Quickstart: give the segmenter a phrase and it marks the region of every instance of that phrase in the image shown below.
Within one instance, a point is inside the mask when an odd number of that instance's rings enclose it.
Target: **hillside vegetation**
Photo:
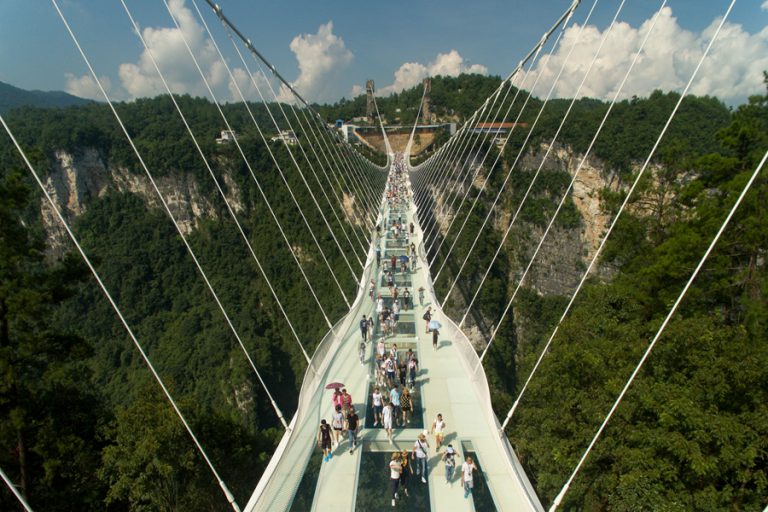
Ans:
[[[41,196],[8,139],[0,141],[0,252],[0,446],[0,464],[22,488],[36,510],[225,510],[229,505],[91,275],[73,254],[46,258],[50,228],[40,217]],[[76,195],[84,200],[81,215],[70,215],[73,229],[222,476],[241,504],[246,502],[283,431],[269,401],[165,212],[157,208],[156,197],[118,191],[112,182],[97,194],[85,188]],[[154,176],[198,192],[200,200],[189,210],[213,208],[198,215],[188,239],[253,360],[288,420],[293,415],[306,361],[169,99],[162,97],[118,105],[118,109]],[[230,195],[236,196],[241,224],[309,355],[328,328],[235,146],[214,144],[222,123],[213,104],[182,96],[179,100],[205,154]],[[269,143],[332,266],[329,272],[265,147],[242,106],[225,107],[247,157],[333,323],[348,310],[332,275],[337,277],[347,297],[354,298],[358,284],[338,251],[282,143]],[[106,106],[90,105],[67,110],[22,109],[9,116],[9,123],[45,180],[61,176],[61,151],[77,160],[96,151],[108,171],[125,180],[138,179],[144,173]],[[366,180],[379,198],[385,174],[369,168]],[[10,493],[0,493],[0,509],[14,510],[17,505]],[[344,224],[366,243],[371,233],[358,224]],[[341,230],[324,199],[319,200],[336,233]],[[69,186],[84,188],[88,180],[83,172]],[[318,174],[323,155],[308,154]],[[313,181],[306,161],[299,157],[308,180]],[[345,193],[336,181],[326,188]]]
[[[563,510],[763,510],[768,492],[768,301],[766,174],[764,169],[567,495]],[[562,487],[745,183],[768,148],[768,96],[759,95],[732,112],[714,98],[687,98],[608,242],[596,272],[585,286],[528,389],[506,431],[546,507]],[[465,267],[446,307],[454,319],[462,317],[558,126],[568,100],[549,102],[536,128],[516,130],[494,168],[498,148],[478,140],[477,161],[488,155],[475,183],[461,174],[452,213],[436,221],[446,227],[450,218],[457,220],[439,251],[440,235],[433,247],[433,271],[440,267],[474,198],[479,199],[435,286],[441,300],[460,268],[507,173],[530,134],[522,156]],[[569,195],[545,247],[529,274],[500,328],[485,364],[498,416],[504,419],[554,328],[588,262],[585,220]],[[469,328],[479,329],[481,349],[496,324],[571,178],[574,166],[587,146],[607,105],[596,100],[578,100],[560,135],[558,146],[536,182],[470,313]],[[591,192],[610,221],[679,96],[655,91],[651,96],[618,103],[593,151],[592,165],[596,165],[605,187]],[[530,123],[542,104],[535,98],[520,118]]]
[[[54,258],[46,243],[52,233],[40,213],[40,195],[7,138],[1,137],[0,154],[0,465],[22,488],[35,510],[228,510],[228,504],[92,278],[69,246]],[[768,184],[764,170],[567,496],[566,510],[762,510],[768,495],[768,275],[766,268]],[[768,96],[761,95],[731,112],[714,98],[688,98],[654,162],[654,169],[608,243],[598,271],[581,294],[506,431],[544,503],[552,502],[750,173],[768,147]],[[265,395],[165,213],[140,195],[110,188],[88,197],[82,214],[70,216],[76,233],[239,503],[245,503],[283,432]],[[253,260],[229,216],[169,99],[158,97],[117,106],[153,173],[179,183],[193,182],[212,211],[196,217],[188,239],[286,417],[292,415],[306,363]],[[584,269],[583,216],[571,200],[557,223],[560,244],[552,257],[567,262],[527,281],[502,325],[485,365],[498,415],[504,417],[565,306],[574,273]],[[183,96],[180,101],[217,175],[227,175],[243,207],[237,215],[309,353],[328,330],[246,167],[233,147],[212,142],[223,127],[213,104]],[[76,156],[95,150],[110,172],[143,173],[106,107],[89,105],[70,109],[23,109],[9,116],[9,123],[39,170],[48,178],[61,173],[59,151]],[[658,92],[619,103],[594,152],[607,182],[619,183],[596,194],[610,218],[678,96]],[[531,250],[571,177],[562,161],[543,174],[490,275],[469,321],[485,338],[511,295]],[[251,164],[299,253],[332,323],[348,310],[243,106],[225,106]],[[548,105],[521,158],[523,164],[508,185],[447,306],[454,317],[464,309],[500,241],[503,228],[533,176],[535,164],[567,104],[560,99]],[[528,132],[519,130],[491,169],[499,148],[486,143],[478,153],[489,155],[480,177],[488,182],[435,288],[443,298]],[[467,117],[499,83],[498,77],[434,78],[432,95],[437,115]],[[584,98],[563,131],[559,148],[577,155],[584,151],[607,105]],[[346,295],[353,298],[357,286],[318,214],[308,218]],[[413,122],[421,93],[419,86],[378,103],[388,118],[400,107],[404,122]],[[284,146],[270,145],[303,209],[316,212]],[[322,109],[329,120],[363,114],[359,98]],[[384,175],[370,171],[370,186],[380,198]],[[0,491],[0,510],[16,510],[15,498]],[[344,224],[366,241],[372,235],[359,224]],[[539,100],[533,99],[521,120],[532,122]],[[267,127],[266,111],[255,105],[257,120]],[[470,199],[479,193],[480,179],[470,186]],[[440,265],[447,247],[433,254]],[[470,206],[453,213],[461,220]]]

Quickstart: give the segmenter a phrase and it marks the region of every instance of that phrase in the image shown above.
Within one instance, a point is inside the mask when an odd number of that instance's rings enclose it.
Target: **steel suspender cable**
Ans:
[[[240,345],[247,354],[244,344],[229,315],[220,300],[183,232],[177,222],[138,149],[108,95],[104,89],[96,73],[63,13],[60,9],[56,0],[51,0],[94,80],[105,99],[116,120],[133,150],[141,166],[144,170],[150,182],[166,212],[173,223],[180,237],[211,294],[223,315],[228,326]],[[273,398],[252,359],[248,355],[248,360],[253,370],[268,396],[278,417],[286,429],[287,425],[284,419],[282,413]]]
[[[10,138],[51,207],[54,213],[74,244],[81,257],[90,270],[107,299],[118,316],[126,331],[141,355],[190,437],[216,479],[227,500],[235,511],[241,512],[234,497],[223,481],[168,390],[122,313],[101,279],[98,273],[85,253],[71,229],[48,192],[44,184],[11,131],[4,118],[0,114],[0,122]],[[64,16],[55,0],[51,1],[70,32],[73,35]],[[279,418],[284,422],[281,413]]]
[[[577,47],[586,26],[599,1],[595,0],[582,25],[570,49],[550,87],[547,95],[517,154],[491,207],[489,208],[482,225],[473,242],[470,249],[463,260],[459,270],[451,286],[443,299],[442,304],[446,302],[449,296],[479,239],[480,234],[485,227],[509,179],[524,151],[548,103],[573,51]],[[547,64],[558,43],[565,29],[565,24],[546,59]],[[504,142],[491,168],[493,168],[501,157],[506,147],[509,137]],[[532,97],[533,91],[538,83],[539,73],[527,98],[523,108],[527,105],[528,100]],[[519,120],[522,113],[522,109],[515,122]],[[454,239],[454,246],[458,238],[458,234]],[[449,249],[449,255],[453,251]],[[448,255],[444,261],[448,261]],[[441,268],[436,279],[443,267]]]
[[[656,13],[648,30],[630,65],[614,95],[585,153],[580,160],[569,184],[562,196],[560,201],[523,273],[519,279],[515,289],[507,304],[501,317],[492,331],[491,343],[497,330],[507,313],[540,250],[567,198],[587,159],[619,96],[639,57],[642,53],[646,43],[667,1],[664,0]],[[459,325],[461,328],[474,300],[474,296]]]
[[[308,109],[317,117],[320,118],[319,114],[311,106],[295,89],[277,70],[274,65],[269,62],[253,45],[225,15],[220,7],[211,0],[205,0],[220,19],[224,23],[243,41],[250,52],[268,67],[275,77],[277,77],[288,90]],[[362,158],[364,158],[347,144],[345,144],[346,148]],[[366,159],[365,159],[369,164],[374,165]]]
[[[352,276],[354,282],[358,282],[358,277],[348,260],[346,253],[341,247],[336,236],[318,202],[302,171],[300,166],[288,144],[284,144],[285,148],[298,173],[323,221]],[[208,25],[198,7],[196,0],[191,1],[221,62],[229,75],[231,82],[244,105],[254,125],[261,135],[262,132],[235,78],[230,66],[226,61]],[[292,199],[316,242],[321,255],[325,258],[324,252],[316,238],[313,230],[310,226],[302,209],[281,169],[278,169]],[[248,69],[246,69],[272,123],[279,132],[280,127],[262,93],[260,88],[253,79]],[[350,306],[343,289],[339,283],[340,290],[348,306]],[[328,263],[328,268],[335,279],[335,274]],[[269,145],[267,139],[262,136],[265,145]],[[235,44],[235,48],[239,54],[239,49]]]
[[[26,512],[33,512],[33,510],[30,506],[26,500],[3,470],[0,467],[0,476],[7,486],[11,491],[22,506]]]
[[[124,0],[120,0],[136,34],[142,43],[154,67],[189,134],[207,170],[212,178],[217,189],[224,202],[227,209],[234,222],[266,283],[287,323],[309,366],[310,359],[297,333],[265,271],[228,200],[219,182],[198,142],[196,137],[169,86],[164,75],[160,69],[153,52],[149,47],[141,33],[140,29],[132,14]],[[250,357],[246,350],[246,357]]]
[[[442,187],[439,195],[433,195],[433,200],[446,197],[458,186],[459,181],[456,177],[461,175],[465,166],[470,159],[474,160],[475,156],[473,150],[480,135],[477,132],[477,127],[484,119],[483,117],[488,110],[491,109],[497,100],[500,93],[503,88],[503,84],[500,84],[492,95],[487,98],[479,112],[474,123],[468,127],[467,134],[463,143],[453,155],[447,155],[446,162],[448,163],[434,179],[432,183],[453,182],[453,186]],[[422,228],[424,234],[425,248],[427,252],[431,251],[432,244],[428,241],[432,239],[432,234],[437,224],[436,220],[436,216],[432,216]],[[444,177],[451,176],[446,180]]]
[[[549,31],[545,33],[541,40],[528,54],[519,64],[517,68],[508,76],[506,80],[510,80],[519,69],[532,58],[534,54],[540,50],[542,43],[548,39],[551,35],[561,24],[566,23],[580,3],[581,0],[574,0],[571,5],[552,26]],[[412,168],[412,170],[421,170],[421,167],[427,165],[434,163],[434,161],[439,155],[443,154],[443,150],[460,134],[458,133],[451,137],[449,144],[444,145],[437,153],[432,155],[427,161],[417,166]],[[479,109],[475,111],[475,115],[476,115]],[[486,103],[489,99],[485,99]],[[466,124],[462,129],[466,128]]]
[[[626,1],[622,0],[610,24],[603,34],[597,49],[581,81],[568,106],[552,139],[548,144],[544,155],[507,227],[503,236],[480,282],[471,299],[459,324],[461,328],[481,290],[484,283],[519,215],[536,181],[555,144],[560,133],[577,100],[580,96],[581,91],[605,43],[613,29]],[[462,269],[460,269],[443,301],[444,304],[457,282]],[[474,243],[469,252],[471,253],[474,247]],[[479,231],[475,240],[481,235]]]
[[[654,144],[625,197],[590,262],[559,320],[538,358],[533,368],[501,427],[502,432],[512,418],[533,376],[536,372],[553,341],[559,327],[567,316],[586,280],[592,270],[606,243],[642,177],[682,102],[686,96],[697,74],[720,30],[718,28],[704,52]],[[483,360],[494,338],[492,335],[491,340],[481,356],[480,363]],[[732,1],[719,27],[721,26],[736,1]]]
[[[236,137],[232,142],[234,142],[260,193],[282,236],[301,272],[326,322],[327,326],[331,329],[333,325],[329,319],[318,297],[296,255],[294,250],[268,200],[266,195],[261,186],[250,163]],[[200,74],[207,89],[213,98],[213,102],[221,116],[228,130],[233,131],[231,127],[204,74],[181,29],[167,2],[163,0],[163,2],[171,16],[179,32],[187,50]],[[272,159],[277,166],[277,162],[268,145],[265,145]]]
[[[464,219],[459,231],[455,236],[443,261],[433,279],[433,283],[437,281],[461,234],[477,202],[482,195],[489,179],[486,179],[481,187]],[[534,56],[528,69],[524,75],[521,87],[517,88],[512,100],[505,113],[504,118],[506,120],[519,95],[520,91],[523,90],[522,86],[526,81],[532,68],[536,62],[540,51],[544,46],[540,44],[536,53]],[[533,93],[529,92],[520,110],[506,139],[507,140],[512,136],[517,125]],[[448,228],[445,235],[436,249],[434,259],[436,260],[440,250],[446,240],[455,219],[454,218]],[[469,187],[466,193],[457,211],[460,211],[469,192]],[[484,164],[488,153],[487,151],[478,168],[478,173]],[[499,151],[499,156],[503,153],[506,143],[505,141]],[[493,170],[498,160],[498,156],[496,160],[490,168],[489,173]],[[536,80],[531,90],[536,87]],[[510,88],[513,87],[510,80]],[[558,37],[554,44],[557,44]]]
[[[419,120],[420,119],[423,105],[426,94],[427,88],[423,87],[422,97],[418,108],[416,118],[414,122],[404,153],[405,157],[409,159],[410,157],[410,153],[414,137]]]
[[[468,148],[461,164],[457,166],[453,176],[453,185],[446,188],[443,194],[446,198],[442,204],[444,212],[446,204],[450,200],[447,210],[452,213],[449,228],[458,216],[459,210],[454,210],[454,206],[459,196],[466,197],[482,168],[477,162],[478,154],[487,139],[488,132],[482,132],[481,124],[486,125],[503,90],[512,90],[507,87],[508,82],[503,82],[492,97],[492,101],[488,106],[488,115],[484,121],[478,121],[473,131],[472,143]],[[431,239],[427,251],[431,252],[440,230],[434,230],[439,223],[434,222],[424,238]],[[429,264],[431,266],[437,256],[436,252]],[[466,190],[463,195],[459,193],[462,189]],[[499,105],[497,112],[501,110],[503,105]],[[462,178],[465,167],[467,171]],[[456,175],[461,179],[455,179]],[[478,142],[483,139],[478,146]],[[474,172],[471,171],[474,166]]]
[[[219,55],[220,61],[228,73],[229,78],[255,127],[268,152],[271,156],[281,178],[288,192],[316,246],[319,253],[324,262],[346,305],[350,307],[349,301],[343,288],[338,280],[334,271],[308,220],[283,172],[282,167],[274,156],[272,149],[260,126],[256,121],[252,111],[232,73],[230,66],[223,57],[215,40],[209,39]],[[198,64],[197,59],[188,42],[175,15],[170,8],[168,1],[164,0],[167,9],[178,29],[181,37],[189,51],[190,55],[201,73],[201,77],[205,83],[209,81]],[[218,100],[210,88],[214,103],[218,104]],[[227,126],[231,130],[230,122],[226,121],[226,116],[221,112]],[[207,24],[203,18],[203,25],[207,28]],[[239,142],[235,139],[235,144],[240,147]],[[350,267],[354,280],[356,280],[354,273]],[[245,154],[241,153],[245,160]]]
[[[363,268],[363,264],[356,251],[355,247],[337,213],[326,191],[315,170],[315,167],[304,148],[304,144],[297,136],[296,143],[312,173],[325,199],[352,251],[361,269]],[[222,23],[226,33],[237,53],[249,77],[252,84],[261,95],[260,89],[237,43],[234,39],[228,26]],[[266,76],[259,66],[259,73],[265,80],[276,104],[287,124],[289,129],[292,133],[296,133],[294,127],[285,111],[283,105],[279,100],[270,80]],[[322,164],[313,144],[309,144],[318,165],[322,170]],[[269,105],[262,97],[265,107],[269,110]],[[286,142],[286,149],[290,152],[289,144]],[[314,201],[314,196],[310,188],[308,187]],[[321,213],[326,224],[325,215]],[[275,122],[276,128],[280,129]],[[329,225],[329,229],[333,233],[331,229]]]

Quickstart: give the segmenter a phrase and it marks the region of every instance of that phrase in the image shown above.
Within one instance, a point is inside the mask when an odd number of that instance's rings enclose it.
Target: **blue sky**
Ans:
[[[247,0],[218,0],[224,11],[289,80],[310,100],[330,101],[349,95],[371,77],[384,93],[417,83],[424,74],[453,74],[467,70],[506,76],[571,2],[563,0],[467,0],[362,2],[318,0],[282,3]],[[85,96],[99,97],[81,59],[49,0],[3,0],[0,4],[0,80],[26,89],[65,90]],[[160,92],[138,38],[133,33],[119,0],[58,0],[64,12],[112,96],[121,100]],[[760,69],[768,69],[768,0],[739,0],[695,93],[719,95],[731,104],[761,90]],[[632,93],[646,94],[656,87],[679,88],[690,65],[684,56],[693,58],[706,42],[713,23],[725,11],[728,2],[711,0],[669,0],[664,26],[653,30],[651,42],[668,50],[667,63],[648,64],[629,85]],[[125,0],[142,28],[154,34],[152,46],[178,92],[205,93],[188,57],[173,40],[173,23],[162,0]],[[660,1],[629,0],[618,19],[624,23],[619,42],[629,41],[625,48],[609,44],[614,50],[600,59],[617,68],[630,59],[641,26],[659,7]],[[214,79],[216,91],[223,100],[237,98],[195,18],[192,0],[173,0],[175,12],[189,14],[187,29],[192,36],[197,35],[202,64]],[[232,68],[241,68],[242,90],[252,98],[254,91],[223,31],[203,0],[197,1]],[[589,23],[595,38],[604,33],[620,2],[600,0]],[[577,59],[570,64],[575,73],[558,86],[556,94],[569,97],[580,78],[575,71],[584,64]],[[599,81],[612,73],[600,69],[590,81],[588,95],[605,96],[611,87]],[[572,22],[581,25],[593,1],[583,0]],[[583,42],[582,61],[591,59],[593,42]],[[553,61],[567,52],[565,47],[556,49]],[[537,71],[546,73],[543,64]]]

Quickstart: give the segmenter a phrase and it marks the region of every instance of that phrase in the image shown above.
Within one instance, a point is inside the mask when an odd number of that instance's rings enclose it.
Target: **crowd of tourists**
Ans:
[[[361,365],[368,363],[369,343],[373,342],[376,319],[380,328],[370,362],[373,390],[369,399],[374,428],[382,428],[390,445],[394,444],[393,428],[406,428],[411,424],[417,400],[417,385],[420,368],[419,360],[411,347],[406,350],[398,347],[396,342],[387,343],[389,337],[397,336],[401,310],[406,311],[415,308],[409,286],[398,287],[397,274],[406,275],[416,269],[417,251],[414,239],[415,226],[399,213],[410,197],[402,155],[396,155],[386,186],[386,196],[389,218],[385,217],[376,228],[376,273],[380,278],[380,283],[388,289],[390,301],[386,300],[381,292],[377,292],[377,282],[371,277],[368,293],[374,312],[369,316],[363,315],[359,323],[361,338],[358,351]],[[447,424],[442,414],[437,414],[430,428],[419,433],[410,451],[405,449],[392,452],[389,464],[391,503],[393,507],[402,496],[409,496],[410,477],[415,475],[422,483],[427,484],[429,452],[431,448],[428,436],[434,435],[435,450],[444,464],[446,484],[452,484],[459,453],[450,443],[442,452]],[[349,453],[353,453],[357,446],[361,422],[349,393],[344,388],[335,390],[332,397],[333,409],[330,424],[323,419],[318,430],[317,439],[326,461],[330,461],[334,450],[340,446],[346,435]],[[461,478],[465,499],[471,494],[476,466],[471,456],[467,456],[461,467]],[[405,247],[405,254],[398,257],[393,254],[387,259],[382,257],[381,240],[382,228],[395,247]],[[422,315],[427,333],[432,333],[433,348],[438,349],[439,330],[434,327],[432,310],[429,306]],[[418,289],[419,305],[424,306],[424,287]]]

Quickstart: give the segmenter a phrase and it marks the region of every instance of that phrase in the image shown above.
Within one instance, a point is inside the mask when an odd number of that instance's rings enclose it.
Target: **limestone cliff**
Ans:
[[[208,198],[204,196],[196,179],[188,174],[172,171],[154,179],[157,189],[142,170],[133,171],[123,166],[117,166],[107,163],[95,149],[86,148],[76,154],[60,150],[55,152],[52,172],[46,177],[45,184],[57,207],[67,219],[73,219],[86,211],[90,202],[111,192],[130,193],[137,195],[151,208],[163,208],[157,190],[161,194],[183,233],[187,234],[196,228],[202,218],[217,218],[217,210]],[[47,232],[48,246],[53,253],[60,253],[68,244],[66,233],[56,218],[48,202],[43,199],[40,204],[43,223]],[[230,206],[237,212],[244,208],[240,190],[231,176],[225,173],[220,178]]]

